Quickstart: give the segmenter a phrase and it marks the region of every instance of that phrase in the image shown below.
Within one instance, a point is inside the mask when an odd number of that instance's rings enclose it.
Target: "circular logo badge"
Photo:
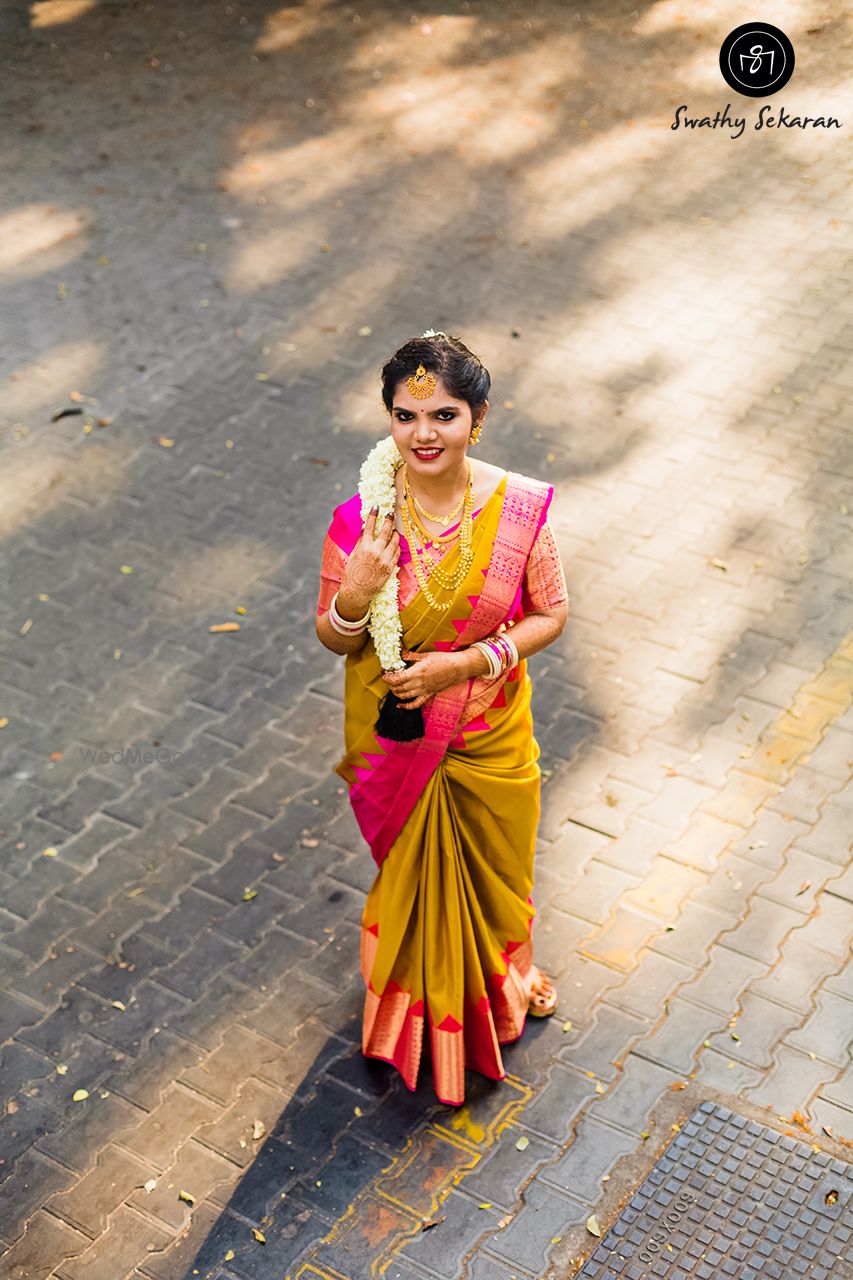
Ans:
[[[788,83],[794,70],[794,49],[788,37],[777,27],[761,22],[750,22],[739,26],[727,36],[720,50],[719,61],[721,73],[728,85],[739,94],[752,97],[764,97],[776,93]]]

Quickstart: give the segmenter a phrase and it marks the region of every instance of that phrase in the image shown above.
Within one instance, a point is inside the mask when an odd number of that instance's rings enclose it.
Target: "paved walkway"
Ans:
[[[732,1096],[826,1149],[853,1134],[849,1065],[853,718],[851,239],[841,132],[672,133],[675,105],[711,114],[731,99],[715,70],[717,47],[742,10],[699,6],[471,2],[447,16],[390,5],[219,3],[153,5],[51,1],[6,5],[0,24],[4,183],[0,263],[4,422],[0,514],[0,843],[2,1280],[279,1280],[286,1277],[495,1280],[572,1275],[592,1240],[583,1223],[594,1208],[605,1228],[626,1189],[699,1096]],[[428,326],[460,332],[492,367],[496,391],[482,456],[551,480],[573,611],[561,641],[532,661],[543,792],[536,947],[560,987],[561,1012],[506,1053],[510,1078],[498,1088],[477,1080],[461,1112],[434,1106],[428,1079],[417,1096],[359,1053],[358,920],[373,868],[332,768],[342,750],[341,664],[313,638],[320,542],[333,506],[353,491],[360,459],[384,427],[376,370],[395,344]],[[785,109],[851,117],[842,22],[792,2],[776,15],[798,49]]]

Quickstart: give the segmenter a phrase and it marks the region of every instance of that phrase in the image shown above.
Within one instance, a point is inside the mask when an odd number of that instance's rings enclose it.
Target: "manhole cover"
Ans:
[[[716,1104],[703,1102],[671,1143],[578,1274],[576,1280],[726,1280],[792,1280],[795,1276],[815,1280],[842,1280],[853,1277],[851,1253],[853,1173],[850,1166]]]

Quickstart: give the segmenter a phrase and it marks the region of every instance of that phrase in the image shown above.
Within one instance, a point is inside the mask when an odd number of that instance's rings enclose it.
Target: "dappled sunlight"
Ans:
[[[0,281],[30,277],[54,270],[77,258],[87,248],[88,238],[85,234],[91,228],[91,214],[85,210],[62,209],[46,204],[30,204],[0,216]]]
[[[657,121],[646,118],[619,123],[605,133],[584,133],[571,144],[540,160],[533,159],[519,177],[518,187],[511,192],[515,211],[515,224],[520,235],[548,240],[562,237],[629,203],[639,185],[648,182],[648,161],[665,152],[668,142],[667,134]],[[706,180],[697,173],[697,183]]]
[[[95,7],[97,0],[37,0],[30,6],[31,22],[32,28],[45,28],[59,26],[77,20]]]
[[[356,188],[372,177],[380,177],[388,163],[378,150],[363,151],[365,136],[357,126],[345,126],[287,147],[265,151],[256,149],[252,133],[240,141],[240,149],[248,152],[222,173],[222,180],[230,194],[246,200],[256,200],[259,192],[263,193],[265,201],[285,210],[306,210],[350,188]]]
[[[442,63],[435,68],[419,67],[395,83],[379,84],[351,104],[351,118],[367,121],[385,120],[399,142],[412,157],[448,151],[463,165],[490,164],[521,157],[552,139],[559,129],[557,108],[565,98],[567,86],[581,77],[587,65],[579,37],[555,34],[548,46],[547,59],[540,48],[521,50],[490,59],[486,67],[468,66],[465,75],[446,63],[441,47]]]
[[[291,224],[263,233],[258,232],[234,252],[231,263],[224,272],[224,278],[229,290],[251,293],[267,288],[304,264],[307,259],[321,251],[320,241],[323,231],[307,221],[301,224]]]
[[[816,16],[816,11],[826,13],[826,5],[819,3],[805,3],[801,0],[755,0],[746,15],[741,0],[659,0],[639,15],[632,29],[641,36],[673,35],[681,32],[700,33],[716,40],[718,48],[726,32],[750,20],[769,22],[792,34],[799,23]]]
[[[775,144],[785,156],[806,168],[824,166],[828,152],[836,151],[839,159],[839,177],[843,178],[842,158],[849,150],[849,139],[846,135],[853,112],[853,78],[822,82],[819,94],[812,86],[792,92],[793,84],[786,89],[784,96],[785,116],[815,119],[833,117],[840,122],[842,128],[774,127],[772,131]],[[779,117],[778,107],[774,105],[770,107],[775,120]],[[843,179],[849,184],[849,169]]]
[[[250,607],[253,583],[273,568],[281,569],[288,559],[287,549],[275,548],[262,540],[232,535],[222,543],[190,552],[186,549],[171,563],[167,561],[158,567],[157,588],[168,600],[168,611],[171,616],[183,615],[193,620],[194,625],[206,626],[208,622],[239,621],[234,612],[237,606]],[[202,621],[198,620],[199,610],[218,609],[223,616]]]
[[[7,451],[0,474],[0,537],[6,538],[24,531],[35,522],[61,507],[70,496],[77,496],[82,489],[98,494],[99,501],[121,493],[126,487],[133,456],[131,450],[99,443],[87,445],[84,451],[70,455],[40,443],[30,442],[14,451]]]
[[[18,367],[9,374],[3,393],[3,413],[8,420],[23,419],[36,411],[42,412],[46,420],[58,403],[66,400],[71,391],[93,385],[102,372],[104,359],[103,344],[92,339],[63,344],[41,354],[37,360]]]
[[[324,19],[324,9],[328,8],[330,0],[310,0],[310,3],[284,7],[265,17],[265,29],[255,42],[255,48],[260,53],[269,55],[279,53],[299,45],[313,35]]]

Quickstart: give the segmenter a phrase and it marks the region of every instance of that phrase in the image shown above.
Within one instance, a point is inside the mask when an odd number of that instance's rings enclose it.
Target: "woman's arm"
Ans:
[[[530,554],[524,577],[522,599],[523,618],[505,632],[516,642],[520,660],[548,647],[562,633],[569,615],[569,598],[561,558],[550,522],[547,517],[540,530]],[[489,673],[487,659],[479,648],[460,651],[464,676],[485,675]]]
[[[315,625],[318,638],[325,647],[339,655],[357,652],[363,648],[369,639],[369,633],[366,629],[359,634],[352,636],[344,636],[333,628],[329,619],[329,613],[327,608],[323,613],[317,616]],[[356,620],[364,616],[370,602],[348,596],[339,588],[336,606],[341,617]]]
[[[557,639],[563,630],[569,615],[569,604],[565,603],[556,607],[527,615],[505,632],[515,643],[520,659],[525,658],[547,647]],[[470,647],[459,651],[460,679],[489,674],[488,660],[482,650]]]

